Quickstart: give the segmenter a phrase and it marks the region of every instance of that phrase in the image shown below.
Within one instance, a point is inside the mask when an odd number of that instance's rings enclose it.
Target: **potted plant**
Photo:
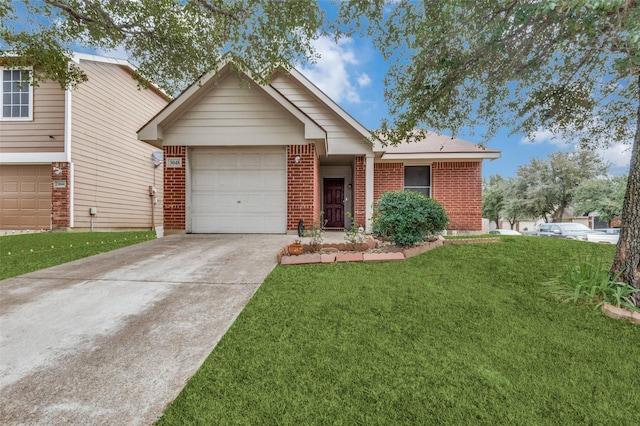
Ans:
[[[303,253],[303,246],[301,240],[297,239],[296,239],[291,243],[290,244],[288,250],[290,255],[299,255]]]

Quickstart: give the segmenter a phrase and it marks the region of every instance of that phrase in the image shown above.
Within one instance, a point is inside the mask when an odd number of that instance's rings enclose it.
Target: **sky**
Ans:
[[[368,129],[379,129],[381,119],[389,117],[384,98],[384,77],[389,65],[376,50],[369,39],[360,37],[344,38],[335,43],[332,37],[322,36],[314,42],[314,46],[320,57],[314,64],[300,64],[296,67],[316,85],[354,118]],[[539,129],[533,142],[526,139],[523,134],[509,135],[510,129],[501,129],[485,146],[501,151],[501,158],[492,161],[484,160],[483,165],[483,177],[499,174],[504,177],[515,176],[519,166],[529,163],[532,158],[545,159],[551,153],[561,151],[566,152],[576,149],[575,145],[553,138],[551,133],[545,129]],[[609,172],[612,176],[628,173],[631,154],[631,144],[614,143],[609,148],[598,151],[604,161],[610,164]],[[467,128],[455,137],[475,143],[483,142],[482,131],[473,132],[474,129]],[[126,52],[116,50],[109,52],[86,52],[127,59]],[[327,10],[329,16],[335,15],[335,6],[327,0],[320,0],[320,4]]]

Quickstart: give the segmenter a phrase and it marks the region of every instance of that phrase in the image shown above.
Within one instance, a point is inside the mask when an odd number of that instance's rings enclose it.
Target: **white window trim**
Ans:
[[[403,176],[405,171],[407,167],[429,167],[429,180],[430,186],[406,186],[404,180],[404,176],[403,179],[403,186],[404,190],[411,189],[421,189],[425,188],[428,189],[428,198],[432,198],[433,189],[432,170],[432,164],[403,164]]]
[[[4,96],[0,96],[0,121],[33,121],[33,109],[34,105],[33,90],[33,86],[30,81],[29,86],[29,113],[28,117],[3,117],[4,103]],[[15,70],[18,68],[0,67],[0,84],[4,84],[3,75],[3,70]],[[33,67],[27,67],[18,70],[23,71],[29,71],[31,79],[33,79]],[[4,95],[4,90],[2,86],[0,86],[0,95]]]

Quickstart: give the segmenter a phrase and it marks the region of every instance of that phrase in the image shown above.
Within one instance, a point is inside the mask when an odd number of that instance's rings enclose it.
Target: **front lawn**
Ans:
[[[137,232],[86,232],[82,233],[62,232],[9,235],[0,237],[0,280],[20,275],[108,251],[156,238],[155,231],[139,231]]]
[[[276,268],[193,378],[159,421],[161,425],[207,424],[345,424],[380,425],[403,424],[511,424],[526,425],[587,424],[640,425],[640,373],[640,326],[613,320],[590,307],[561,304],[542,290],[542,283],[558,275],[579,257],[593,255],[611,260],[616,247],[576,241],[527,237],[503,237],[503,242],[442,247],[401,263],[314,265]]]

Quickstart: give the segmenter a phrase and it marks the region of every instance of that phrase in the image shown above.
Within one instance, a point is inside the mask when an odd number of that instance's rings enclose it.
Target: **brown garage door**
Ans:
[[[0,229],[50,229],[51,223],[51,190],[52,186],[50,165],[1,165],[0,170]]]

